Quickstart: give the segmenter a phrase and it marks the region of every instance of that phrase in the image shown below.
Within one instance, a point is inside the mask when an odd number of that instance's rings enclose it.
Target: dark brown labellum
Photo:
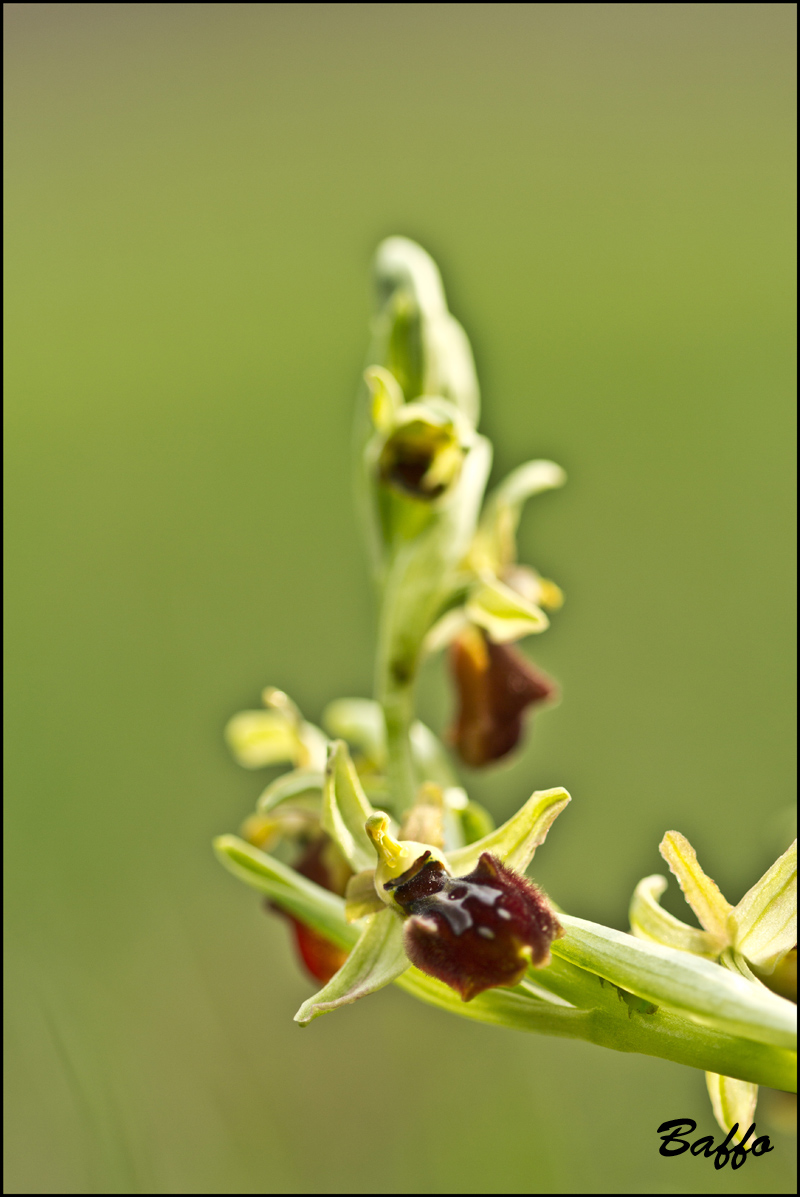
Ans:
[[[450,878],[442,864],[424,853],[409,870],[387,886],[408,918],[405,927],[405,950],[413,964],[456,990],[466,1002],[489,987],[518,985],[529,965],[540,967],[550,963],[550,943],[564,933],[545,895],[531,881],[509,869],[486,851],[473,871],[462,878]]]
[[[554,682],[533,668],[519,652],[508,645],[494,644],[481,630],[471,628],[453,642],[450,652],[450,662],[459,700],[458,714],[450,738],[464,762],[476,768],[501,759],[515,748],[522,734],[522,716],[526,710],[552,699],[557,692]]]

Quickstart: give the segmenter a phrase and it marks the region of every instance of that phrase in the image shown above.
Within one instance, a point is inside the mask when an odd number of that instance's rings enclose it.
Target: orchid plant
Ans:
[[[660,848],[703,929],[683,924],[657,904],[667,882],[658,875],[638,883],[630,909],[632,935],[563,913],[524,873],[571,796],[561,788],[536,793],[501,827],[462,789],[445,745],[414,714],[414,685],[425,657],[446,649],[459,706],[448,742],[465,764],[482,768],[514,751],[531,708],[551,700],[556,687],[512,645],[522,637],[543,632],[563,599],[558,586],[517,561],[516,531],[525,500],[566,480],[560,467],[546,460],[520,466],[484,500],[491,461],[491,444],[478,432],[479,390],[468,338],[447,307],[439,271],[423,248],[395,236],[380,244],[375,259],[376,310],[370,356],[358,405],[356,436],[360,505],[380,606],[374,699],[341,698],[328,705],[320,728],[308,722],[282,690],[264,690],[263,709],[236,714],[225,731],[232,753],[243,767],[292,766],[265,789],[239,835],[222,835],[214,844],[221,863],[290,920],[303,964],[321,987],[294,1015],[301,1026],[392,983],[424,1001],[458,1015],[523,1030],[582,1039],[611,1048],[655,1055],[706,1071],[713,1109],[722,1128],[741,1139],[753,1118],[758,1084],[795,1090],[796,912],[796,841],[733,909],[699,866],[689,843],[676,832],[667,832]]]

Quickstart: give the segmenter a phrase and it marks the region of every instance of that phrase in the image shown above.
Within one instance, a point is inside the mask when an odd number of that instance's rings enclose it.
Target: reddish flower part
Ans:
[[[400,907],[408,916],[405,927],[405,950],[410,960],[421,970],[448,984],[467,1002],[487,988],[518,985],[529,965],[540,967],[550,963],[550,943],[564,933],[545,895],[532,882],[504,866],[486,851],[473,871],[462,878],[450,878],[441,863],[430,858],[430,852],[420,856],[411,868],[388,885]]]
[[[266,902],[268,909],[285,917],[292,925],[297,951],[306,970],[314,980],[325,984],[332,978],[347,958],[348,953],[335,945],[314,929],[272,903]],[[314,840],[294,867],[298,873],[326,889],[343,896],[351,872],[333,843],[326,834],[322,834]]]
[[[459,699],[458,713],[450,738],[464,762],[473,767],[479,767],[501,759],[515,748],[522,734],[522,716],[528,707],[539,705],[553,698],[558,691],[554,682],[533,668],[526,658],[511,646],[493,643],[482,630],[471,628],[453,642],[450,652],[450,663]]]

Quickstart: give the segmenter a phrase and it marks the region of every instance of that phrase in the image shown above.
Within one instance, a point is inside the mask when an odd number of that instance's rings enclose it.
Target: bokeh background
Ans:
[[[284,927],[213,861],[211,836],[237,828],[270,775],[239,771],[224,750],[222,726],[271,682],[288,690],[314,720],[333,696],[370,693],[374,608],[351,502],[350,415],[367,343],[369,257],[386,234],[414,236],[440,261],[452,307],[472,336],[485,399],[482,429],[496,440],[495,478],[529,456],[551,457],[568,469],[569,486],[532,502],[522,528],[522,556],[563,585],[568,601],[548,633],[525,647],[564,687],[561,707],[538,717],[534,734],[512,766],[465,778],[470,791],[502,819],[535,789],[563,783],[574,799],[536,860],[535,874],[567,911],[623,927],[634,882],[663,867],[656,846],[666,828],[681,829],[734,903],[789,842],[793,778],[793,347],[794,5],[783,4],[523,4],[518,5],[6,4],[7,32],[7,1023],[6,1192],[795,1192],[788,1104],[767,1092],[757,1115],[776,1150],[733,1174],[704,1160],[659,1158],[658,1123],[684,1116],[716,1135],[701,1074],[665,1062],[460,1022],[390,989],[301,1031],[290,1019],[311,988],[295,964]],[[440,729],[450,716],[447,681],[434,665],[421,686],[422,711]]]

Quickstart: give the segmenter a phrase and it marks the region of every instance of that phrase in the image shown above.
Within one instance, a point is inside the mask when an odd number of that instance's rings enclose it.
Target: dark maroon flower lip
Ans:
[[[411,963],[455,989],[465,1001],[492,987],[517,985],[529,966],[541,967],[549,963],[551,942],[564,933],[545,895],[532,882],[504,866],[497,858],[484,851],[475,869],[464,877],[451,878],[441,863],[425,853],[400,877],[386,885],[406,917],[405,947]]]
[[[480,767],[502,759],[516,747],[522,736],[524,712],[553,699],[558,694],[555,683],[531,665],[523,655],[509,645],[493,643],[483,630],[472,627],[454,641],[450,651],[450,662],[459,702],[458,713],[449,737],[464,762],[474,767]]]

